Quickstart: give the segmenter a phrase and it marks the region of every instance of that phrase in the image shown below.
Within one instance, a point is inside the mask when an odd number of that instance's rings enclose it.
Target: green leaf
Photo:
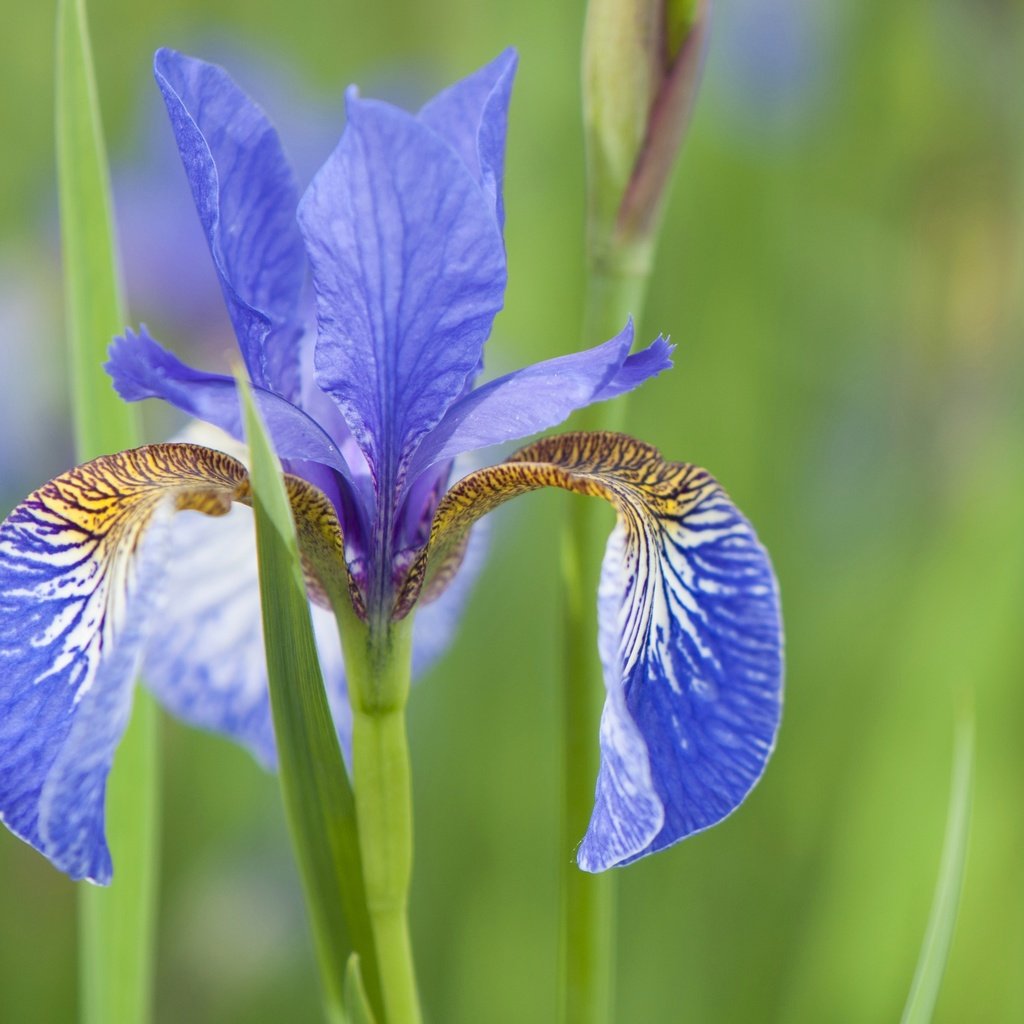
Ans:
[[[76,440],[80,461],[138,444],[137,423],[133,407],[120,400],[103,368],[109,343],[125,324],[112,219],[109,179],[83,0],[58,0],[56,106],[58,180],[66,314]]]
[[[344,992],[344,1003],[348,1024],[375,1024],[376,1020],[368,1002],[362,976],[358,954],[352,954],[348,962],[345,979]]]
[[[56,45],[56,132],[59,195],[71,391],[78,455],[83,460],[138,444],[134,412],[118,398],[102,368],[110,339],[125,326],[112,224],[109,182],[83,0],[59,0]],[[106,831],[115,866],[115,883],[108,889],[80,888],[80,960],[81,1018],[89,1024],[141,1024],[151,1013],[158,840],[158,762],[157,709],[150,695],[138,692],[131,721],[120,745],[107,786]]]
[[[371,1005],[381,1006],[376,956],[366,905],[354,798],[326,697],[314,637],[295,528],[280,468],[246,384],[239,380],[251,459],[251,473],[269,686],[284,805],[309,912],[329,1017],[343,1020],[344,986],[350,952],[354,950],[360,955]]]
[[[917,966],[902,1018],[902,1024],[926,1024],[931,1021],[948,958],[956,921],[965,873],[971,814],[974,764],[973,716],[965,711],[957,724],[950,798],[942,856],[929,919]]]

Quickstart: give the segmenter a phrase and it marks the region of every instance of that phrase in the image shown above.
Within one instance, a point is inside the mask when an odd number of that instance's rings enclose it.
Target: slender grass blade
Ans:
[[[125,326],[112,222],[109,180],[83,0],[59,0],[56,45],[56,119],[58,180],[71,391],[78,455],[82,460],[137,444],[134,411],[119,400],[102,368],[109,339]],[[141,1024],[151,1016],[158,832],[157,710],[150,696],[139,691],[130,724],[117,753],[107,790],[107,835],[115,863],[116,881],[107,891],[82,886],[80,904],[80,974],[82,1019],[90,1024]]]
[[[973,717],[965,712],[958,722],[955,741],[951,790],[946,829],[938,876],[929,919],[917,966],[902,1018],[902,1024],[926,1024],[931,1021],[946,966],[954,932],[965,873],[971,816],[974,764],[974,734]]]

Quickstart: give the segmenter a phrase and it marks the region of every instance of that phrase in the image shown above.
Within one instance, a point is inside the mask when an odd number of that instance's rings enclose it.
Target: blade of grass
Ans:
[[[353,949],[358,953],[367,996],[382,1020],[379,975],[366,904],[354,798],[326,696],[316,648],[296,534],[280,468],[246,385],[240,381],[251,467],[262,607],[270,694],[284,806],[307,903],[329,1018],[344,1021],[345,979]]]
[[[108,170],[87,29],[84,0],[59,0],[57,24],[56,112],[58,180],[67,331],[69,342],[72,402],[78,457],[84,460],[138,443],[135,408],[120,400],[103,368],[109,343],[125,324],[113,223]]]
[[[119,399],[102,369],[108,343],[125,324],[112,222],[109,180],[83,0],[58,0],[56,48],[56,144],[71,394],[79,459],[130,447],[138,442],[134,411]],[[119,747],[107,787],[106,830],[116,869],[115,885],[105,891],[83,885],[80,895],[80,962],[81,1018],[89,1024],[143,1024],[151,1013],[158,840],[158,777],[157,710],[149,694],[138,692],[130,725]]]
[[[946,830],[937,881],[927,928],[902,1019],[902,1024],[926,1024],[931,1021],[947,962],[956,922],[965,873],[971,814],[974,764],[974,735],[973,718],[969,712],[963,712],[958,720],[955,740],[951,788]]]

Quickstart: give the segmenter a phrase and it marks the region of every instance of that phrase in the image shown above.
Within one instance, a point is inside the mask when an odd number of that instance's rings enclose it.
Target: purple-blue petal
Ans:
[[[305,255],[295,220],[298,193],[294,178],[275,131],[263,113],[221,68],[163,48],[154,57],[155,76],[165,102],[179,150],[246,366],[255,383],[293,396],[297,355],[294,333],[281,329],[296,317],[305,272]]]
[[[414,457],[409,477],[414,478],[433,464],[468,451],[524,437],[560,424],[575,410],[629,391],[671,366],[670,347],[661,337],[639,353],[628,355],[634,338],[631,319],[617,336],[594,348],[544,361],[506,375],[472,391],[450,407],[442,420],[421,443]]]
[[[143,325],[137,335],[128,329],[123,337],[115,338],[109,349],[109,360],[105,367],[121,397],[128,402],[157,397],[167,401],[190,416],[215,425],[241,441],[243,433],[234,377],[199,371],[186,365],[152,338]],[[263,388],[254,387],[254,395],[280,457],[318,462],[331,467],[350,480],[349,469],[337,445],[321,426],[302,410],[285,399]]]
[[[458,154],[491,202],[499,225],[505,222],[502,196],[508,107],[518,58],[515,50],[510,48],[482,68],[444,90],[425,105],[418,114],[418,119],[441,135]]]
[[[579,864],[594,872],[653,853],[713,825],[734,811],[759,779],[774,745],[782,704],[782,635],[777,586],[768,556],[747,521],[716,485],[675,522],[664,518],[643,545],[629,544],[622,524],[612,535],[604,561],[599,606],[600,642],[608,692],[605,718],[625,724],[619,730],[601,728],[602,758],[593,817],[579,852]],[[662,814],[651,813],[656,803]]]
[[[506,272],[503,242],[491,205],[459,156],[434,132],[411,115],[385,103],[361,100],[351,90],[348,97],[348,125],[339,144],[300,202],[299,220],[313,269],[319,329],[316,357],[317,382],[337,403],[367,459],[380,494],[396,491],[416,445],[440,420],[480,364],[482,348],[503,300]]]
[[[239,439],[243,436],[234,379],[226,375],[200,371],[186,365],[149,335],[146,325],[141,325],[138,334],[127,328],[123,336],[115,337],[108,349],[108,360],[104,368],[111,378],[115,389],[124,401],[133,402],[151,398],[163,399],[190,416],[217,426]]]
[[[595,402],[606,401],[633,390],[651,378],[672,367],[671,356],[674,347],[660,335],[646,348],[628,356],[616,372],[599,391],[594,394],[590,401]]]
[[[190,511],[177,514],[171,526],[167,574],[164,583],[167,605],[152,628],[142,663],[142,680],[171,714],[190,724],[226,735],[250,750],[267,768],[274,764],[274,739],[269,705],[252,516],[251,509],[234,505],[228,514],[215,519]]]
[[[47,501],[38,492],[16,508],[0,527],[0,820],[72,878],[107,884],[113,869],[104,833],[105,786],[115,749],[130,715],[133,685],[144,628],[162,591],[159,585],[167,518],[160,515],[150,527],[127,570],[114,575],[95,544],[84,543],[82,534],[54,513],[51,503],[59,497],[52,490]]]

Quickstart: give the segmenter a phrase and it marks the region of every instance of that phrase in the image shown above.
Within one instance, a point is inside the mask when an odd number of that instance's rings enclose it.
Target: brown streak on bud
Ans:
[[[690,121],[700,77],[708,31],[708,0],[699,0],[693,23],[678,52],[668,65],[652,103],[643,140],[616,219],[616,235],[623,243],[650,237],[656,230],[679,148]],[[661,52],[668,56],[668,40],[665,32]]]

